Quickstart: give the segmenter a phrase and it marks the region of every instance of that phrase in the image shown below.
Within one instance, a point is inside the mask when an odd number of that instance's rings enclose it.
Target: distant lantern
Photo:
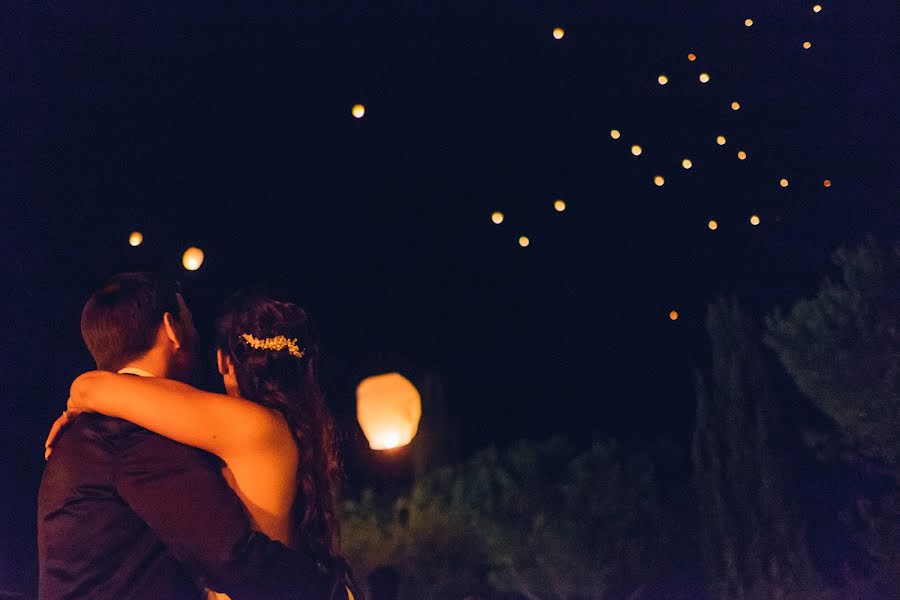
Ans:
[[[690,62],[694,62],[696,59],[697,58],[695,54],[693,53],[689,53],[687,56],[687,57]]]
[[[204,254],[202,250],[196,247],[189,247],[183,254],[182,261],[184,268],[190,271],[195,271],[200,268],[204,260]]]
[[[129,244],[134,247],[140,246],[143,241],[143,236],[141,232],[137,231],[133,231],[129,237]]]
[[[710,80],[710,76],[709,74],[704,72],[699,75],[699,81],[704,84],[709,82]]]
[[[802,45],[804,49],[810,49],[812,45],[811,42],[808,41],[804,41]]]
[[[498,225],[504,222],[504,215],[501,211],[496,211],[492,213],[491,218],[493,223]]]
[[[731,104],[731,109],[734,111],[736,111],[740,110],[741,106],[739,102],[735,101],[734,100]]]
[[[692,162],[689,158],[684,158],[682,161],[682,167],[685,169],[691,169],[692,167]]]
[[[745,19],[744,23],[746,27],[751,27],[753,24],[753,20],[749,18]]]
[[[755,215],[752,215],[750,218],[750,223],[755,226],[760,224],[760,220],[759,216]]]
[[[610,132],[610,137],[615,140],[617,140],[621,137],[620,131],[616,129],[612,129]]]
[[[659,187],[663,186],[665,184],[665,180],[663,176],[657,174],[654,178],[654,184]]]
[[[737,155],[738,159],[743,161],[744,160],[747,158],[747,154],[745,151],[741,150],[737,152]]]
[[[566,202],[561,199],[557,199],[554,203],[554,208],[557,212],[561,212],[565,211],[566,207]]]
[[[529,246],[530,242],[529,238],[526,236],[521,236],[518,241],[520,246],[524,248],[525,247]]]
[[[821,12],[822,8],[823,7],[819,4],[817,4],[813,6],[813,11],[814,13],[818,13]]]
[[[560,27],[557,27],[553,29],[553,37],[558,40],[560,40],[564,37],[565,33],[564,29]]]
[[[640,156],[642,153],[642,147],[639,145],[634,144],[631,148],[631,153],[635,156]]]
[[[674,321],[678,319],[679,315],[677,311],[676,310],[672,310],[671,312],[670,310],[669,316],[670,320]]]
[[[832,183],[830,179],[825,179],[823,182],[823,186],[826,187],[826,188],[831,187]]]
[[[708,228],[713,231],[717,229],[718,226],[716,221],[711,219],[708,223]]]
[[[661,85],[666,85],[668,82],[668,78],[666,75],[662,74],[658,76],[658,83]]]
[[[420,393],[408,379],[398,373],[389,373],[366,378],[357,386],[357,419],[368,441],[370,448],[374,450],[385,450],[399,447],[409,444],[415,436],[417,432],[422,410]]]
[[[779,185],[783,188],[784,188],[788,187],[789,183],[788,179],[784,178],[782,178],[781,180],[780,178]]]
[[[722,135],[718,135],[716,139],[716,143],[721,146],[726,144],[726,140],[725,136]]]
[[[360,104],[355,104],[352,108],[352,115],[358,119],[363,117],[365,113],[365,109],[364,105]]]

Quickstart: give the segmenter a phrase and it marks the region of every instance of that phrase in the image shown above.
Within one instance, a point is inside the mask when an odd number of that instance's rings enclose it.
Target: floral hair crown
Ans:
[[[249,333],[244,333],[241,336],[246,343],[254,349],[279,351],[286,348],[291,355],[301,359],[304,355],[305,351],[300,349],[297,343],[297,338],[289,339],[282,335],[260,339]]]

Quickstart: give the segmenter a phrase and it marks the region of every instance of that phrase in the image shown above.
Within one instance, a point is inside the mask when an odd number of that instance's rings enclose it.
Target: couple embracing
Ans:
[[[249,291],[230,297],[216,323],[216,355],[226,394],[208,393],[186,384],[195,361],[197,335],[190,311],[175,282],[150,273],[124,273],[111,278],[89,298],[82,312],[81,331],[99,370],[80,375],[72,384],[67,410],[55,423],[47,442],[47,462],[38,498],[39,599],[196,599],[200,598],[345,600],[353,597],[351,573],[339,553],[334,491],[339,473],[331,421],[317,378],[318,351],[306,312],[301,307]]]

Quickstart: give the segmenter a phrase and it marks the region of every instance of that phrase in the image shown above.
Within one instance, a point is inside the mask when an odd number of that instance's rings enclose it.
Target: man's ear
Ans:
[[[163,325],[167,336],[177,350],[181,347],[181,333],[178,328],[178,324],[177,319],[174,318],[171,313],[165,311],[163,319]]]
[[[224,376],[230,375],[234,375],[234,365],[230,356],[224,353],[221,348],[216,350],[217,365],[219,373]]]

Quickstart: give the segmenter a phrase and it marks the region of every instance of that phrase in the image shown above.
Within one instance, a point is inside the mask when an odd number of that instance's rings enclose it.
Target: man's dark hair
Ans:
[[[81,330],[83,338],[97,365],[100,370],[116,371],[132,361],[146,354],[153,346],[165,312],[180,318],[180,306],[176,297],[180,290],[177,282],[151,273],[122,273],[112,277],[93,293],[84,306],[81,319]]]

